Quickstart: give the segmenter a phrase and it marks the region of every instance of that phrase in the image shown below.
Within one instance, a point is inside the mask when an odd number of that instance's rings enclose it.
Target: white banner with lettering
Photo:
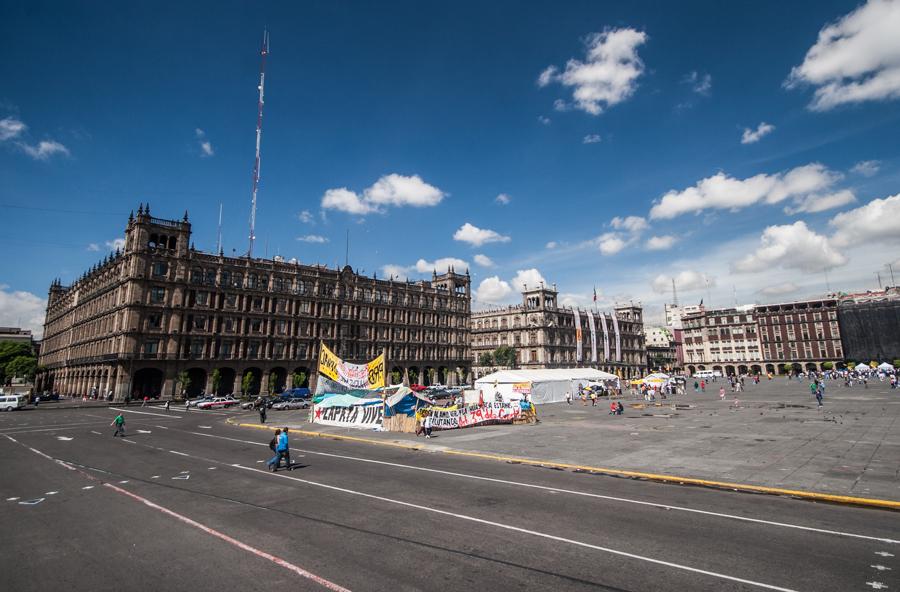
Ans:
[[[603,339],[604,361],[608,361],[610,358],[610,350],[609,335],[606,317],[605,313],[600,313],[601,324],[603,335]]]
[[[591,363],[597,363],[597,340],[594,316],[593,315],[591,310],[587,310],[587,314],[589,327],[590,331],[591,353]]]
[[[450,410],[442,410],[438,408],[431,408],[432,420],[432,428],[437,429],[454,429],[489,423],[511,423],[522,414],[521,407],[518,401],[513,402],[485,402],[483,406],[473,405]]]
[[[621,351],[621,344],[620,331],[617,316],[613,310],[612,319],[615,336],[615,362],[622,362]]]
[[[318,405],[314,406],[313,411],[314,423],[343,427],[370,429],[381,428],[383,424],[383,403],[379,401],[375,403],[362,405],[322,407]]]
[[[573,308],[574,315],[576,346],[576,362],[583,362],[582,326],[581,325],[579,308]]]

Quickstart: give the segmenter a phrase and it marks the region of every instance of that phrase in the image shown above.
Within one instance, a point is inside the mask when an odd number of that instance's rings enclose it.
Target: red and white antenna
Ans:
[[[257,197],[260,175],[260,153],[264,100],[265,64],[266,57],[269,51],[269,36],[267,30],[264,33],[261,50],[260,80],[258,88],[259,92],[258,105],[258,116],[256,130],[256,139],[255,160],[253,172],[251,208],[250,219],[249,224],[250,228],[248,257],[252,258],[255,235],[255,228]]]

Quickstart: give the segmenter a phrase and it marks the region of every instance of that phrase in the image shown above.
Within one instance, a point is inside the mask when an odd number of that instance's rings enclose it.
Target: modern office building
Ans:
[[[348,266],[341,269],[302,264],[294,260],[233,257],[198,251],[191,244],[191,225],[186,212],[182,220],[154,218],[143,204],[127,223],[124,248],[98,263],[69,287],[55,280],[50,286],[40,364],[48,370],[39,376],[38,390],[51,388],[63,394],[83,394],[94,389],[117,398],[199,393],[276,392],[314,380],[320,341],[347,361],[364,362],[386,353],[388,380],[451,384],[466,380],[470,372],[469,325],[471,296],[469,275],[451,269],[433,274],[430,281],[396,281],[360,275]]]

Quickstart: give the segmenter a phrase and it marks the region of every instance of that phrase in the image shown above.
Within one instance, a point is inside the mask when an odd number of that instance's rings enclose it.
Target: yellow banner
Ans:
[[[384,353],[366,364],[352,364],[341,359],[323,343],[320,343],[320,351],[318,373],[349,388],[358,389],[377,389],[385,386],[386,375]]]

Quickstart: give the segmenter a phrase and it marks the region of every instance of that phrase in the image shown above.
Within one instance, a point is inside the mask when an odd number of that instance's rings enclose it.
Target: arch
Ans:
[[[446,366],[442,366],[438,368],[436,375],[436,380],[442,385],[448,385],[449,381],[449,370]]]
[[[722,372],[722,366],[720,365],[714,365],[712,368],[713,371],[717,371]]]
[[[745,365],[739,365],[737,369],[738,374],[740,375],[744,375],[748,374],[748,367]]]
[[[292,387],[295,388],[305,387],[309,387],[310,372],[309,368],[305,366],[301,366],[294,369],[292,373]],[[298,375],[301,375],[302,380],[297,380]]]
[[[689,375],[692,375],[697,371],[695,366],[693,365],[688,365],[688,369]]]
[[[423,371],[421,384],[428,386],[432,385],[437,379],[437,370],[432,366],[426,366]]]
[[[779,375],[783,375],[788,373],[787,365],[784,363],[779,363],[777,366],[777,372]]]
[[[391,368],[389,378],[391,384],[401,384],[403,380],[403,370],[400,366],[395,366]]]
[[[775,365],[773,364],[766,364],[765,368],[767,374],[774,374],[776,371]]]
[[[697,370],[702,371],[706,370],[706,369],[705,365],[701,365],[703,364],[697,366]]]
[[[275,367],[270,370],[268,385],[271,393],[281,393],[286,389],[287,381],[287,370],[283,367]]]
[[[816,363],[815,363],[810,362],[805,364],[805,370],[808,372],[813,371],[811,372],[815,372],[818,371],[818,367]]]
[[[725,375],[728,376],[734,376],[736,373],[735,367],[732,365],[727,365],[725,368]]]
[[[163,371],[157,368],[142,368],[135,373],[132,383],[131,396],[134,399],[141,399],[145,396],[152,398],[159,398],[161,394],[164,378]]]
[[[762,373],[762,369],[760,365],[756,364],[755,364],[751,366],[751,373],[755,375],[758,375]]]
[[[408,373],[410,384],[420,384],[420,375],[419,377],[420,372],[419,367],[415,366],[408,367]]]
[[[253,397],[258,396],[260,392],[262,374],[262,370],[257,367],[252,367],[246,369],[242,374],[242,378],[241,385],[242,395]],[[247,375],[251,377],[248,382],[245,382]]]
[[[184,389],[185,393],[188,397],[194,397],[199,396],[201,392],[205,392],[207,380],[207,373],[204,369],[197,367],[187,369],[187,376],[189,380],[189,385]]]
[[[233,394],[236,375],[235,369],[226,367],[217,369],[219,374],[218,379],[218,384],[211,384],[211,389],[215,395],[222,396],[229,394]]]
[[[173,236],[168,238],[168,249],[175,250],[176,250],[177,244],[177,238]]]

